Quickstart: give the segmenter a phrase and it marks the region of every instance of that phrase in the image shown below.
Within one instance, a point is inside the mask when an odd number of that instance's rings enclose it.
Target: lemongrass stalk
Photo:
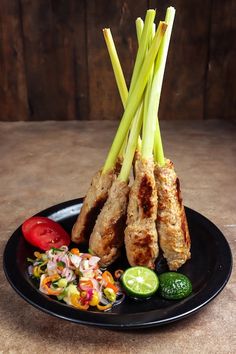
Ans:
[[[142,145],[142,141],[140,136],[140,132],[143,120],[145,100],[144,100],[138,110],[132,123],[130,135],[128,142],[126,153],[124,159],[123,165],[118,179],[125,181],[128,180],[135,152],[136,151],[141,151]],[[138,41],[140,45],[140,40],[143,28],[143,22],[139,17],[136,22],[136,29]],[[156,28],[153,22],[152,30],[152,34],[149,40],[148,46],[150,47],[152,41],[154,37]],[[151,89],[152,76],[151,72],[146,89],[145,98],[148,90],[148,96],[150,87]],[[153,72],[153,70],[153,63],[152,68]]]
[[[128,96],[128,91],[126,83],[121,65],[119,59],[113,39],[111,31],[109,28],[104,28],[103,31],[104,38],[107,46],[108,51],[112,65],[118,89],[124,109],[126,104]],[[127,133],[118,156],[122,159],[124,155],[127,144],[128,138],[128,133]]]
[[[153,98],[150,102],[150,110],[154,116],[155,113],[157,119],[156,124],[155,141],[154,156],[155,160],[159,165],[163,166],[165,163],[164,153],[163,148],[160,130],[159,123],[157,115],[158,111],[161,92],[163,80],[167,57],[171,35],[172,30],[174,21],[175,13],[175,9],[172,7],[168,7],[166,13],[165,21],[168,25],[168,27],[162,42],[160,49],[158,53],[157,59],[155,64],[153,86]],[[153,104],[155,105],[153,108]]]
[[[140,42],[143,29],[144,25],[143,21],[140,17],[136,19],[136,31],[137,35],[138,43],[140,46]]]
[[[155,18],[156,12],[156,11],[152,9],[148,9],[146,13],[144,25],[141,36],[138,50],[136,58],[132,76],[129,91],[131,94],[133,90],[137,80],[141,67],[143,63],[148,45],[153,23]]]
[[[155,101],[154,103],[152,98],[153,82],[153,77],[154,69],[152,72],[152,78],[150,74],[150,78],[145,95],[145,100],[144,117],[143,128],[142,143],[142,147],[141,154],[144,159],[149,159],[152,155],[154,143],[154,136],[156,125],[156,116],[154,113],[150,112],[151,110],[151,104],[155,105]]]
[[[118,56],[116,49],[111,32],[109,28],[104,28],[103,31],[104,38],[108,49],[109,54],[113,69],[116,81],[120,95],[122,102],[123,106],[125,107],[127,101],[128,95],[128,91],[124,76]]]
[[[165,164],[165,160],[163,148],[162,139],[160,131],[159,122],[158,118],[157,117],[156,126],[154,140],[154,158],[157,163],[161,166],[164,166]]]
[[[145,129],[147,114],[148,105],[151,89],[153,77],[154,68],[154,64],[153,64],[150,75],[145,92],[144,105],[144,110],[143,125],[143,129]],[[149,46],[150,47],[152,41],[155,35],[156,30],[156,26],[154,22],[152,28],[152,35],[150,39]]]
[[[140,44],[140,42],[143,29],[144,25],[143,21],[140,17],[136,19],[136,31],[138,43],[139,46]],[[142,140],[139,134],[136,150],[139,152],[141,152],[142,144]]]
[[[129,133],[129,131],[126,135],[123,143],[119,153],[118,156],[119,157],[122,159],[123,158],[127,147]]]
[[[123,72],[117,52],[110,28],[104,28],[103,31],[104,38],[107,46],[108,51],[112,65],[116,81],[120,96],[122,101],[123,107],[125,107],[128,96],[128,91],[126,83]],[[138,43],[140,43],[140,39],[142,34],[144,24],[142,19],[141,18],[137,18],[136,23],[136,29],[137,33]]]
[[[127,182],[129,178],[131,168],[138,141],[139,136],[142,124],[143,108],[143,101],[138,109],[137,113],[133,122],[128,141],[127,147],[125,153],[123,162],[122,166],[118,179],[121,181]]]
[[[145,87],[145,84],[139,97],[131,96],[131,89],[129,92],[127,101],[127,105],[121,120],[116,134],[104,165],[102,173],[104,173],[113,168],[116,160],[128,131],[130,127],[131,122],[136,111],[140,103],[142,94]],[[142,42],[138,49],[133,73],[131,81],[133,86],[136,86],[137,75],[140,70],[146,50],[148,41],[151,31],[151,27],[155,17],[155,10],[148,10],[146,14],[144,26],[142,34]]]
[[[118,89],[122,102],[124,109],[126,104],[128,96],[128,91],[126,83],[123,72],[116,49],[113,39],[111,31],[109,28],[104,28],[103,31],[104,38],[107,46],[108,51],[112,65]],[[127,133],[119,154],[121,158],[124,156],[127,145],[128,139],[128,133]],[[139,25],[138,24],[139,31],[139,37],[141,37],[141,35],[143,27],[143,22],[141,18],[137,19],[136,24],[138,21]]]
[[[148,80],[151,70],[152,66],[154,62],[161,43],[162,39],[167,27],[167,23],[161,21],[158,27],[159,29],[156,33],[151,46],[145,58],[133,90],[128,96],[127,104],[119,126],[106,160],[105,164],[103,168],[103,173],[111,169],[114,165],[124,140],[126,134],[130,126],[132,120],[141,102],[142,96]]]
[[[124,108],[125,106],[127,101],[128,95],[128,91],[123,72],[116,49],[113,39],[111,31],[109,28],[104,28],[103,31],[104,38],[107,46],[108,51],[112,65],[116,81],[122,102]],[[138,18],[136,21],[136,25],[138,41],[140,42],[140,40],[143,29],[144,24],[142,19]],[[125,150],[127,146],[128,137],[128,133],[127,133],[123,144],[119,153],[119,156],[122,157],[124,156]],[[140,136],[139,139],[140,141]]]
[[[145,153],[146,149],[146,147],[150,145],[149,142],[149,132],[150,124],[149,119],[150,121],[150,116],[148,113],[150,96],[151,94],[152,85],[154,69],[154,64],[153,64],[150,75],[147,85],[145,93],[144,102],[144,107],[143,122],[143,126],[142,145],[141,154],[143,157],[147,157]],[[153,24],[152,33],[152,38],[154,37],[156,28],[155,29],[155,24]]]
[[[159,50],[155,64],[155,71],[160,82],[159,85],[161,89],[163,81],[163,80],[166,63],[168,52],[171,35],[175,16],[175,11],[174,7],[168,7],[166,13],[165,22],[166,22],[168,26]]]
[[[139,152],[141,152],[142,146],[142,140],[139,134],[136,150]]]

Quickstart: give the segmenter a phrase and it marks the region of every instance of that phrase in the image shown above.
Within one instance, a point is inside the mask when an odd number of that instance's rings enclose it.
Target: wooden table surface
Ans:
[[[0,123],[0,198],[1,202],[0,217],[0,239],[1,257],[7,241],[15,229],[29,216],[49,206],[84,195],[90,182],[91,177],[102,165],[116,128],[117,122],[57,122],[32,122]],[[236,353],[235,329],[236,325],[235,304],[236,297],[235,274],[234,270],[224,290],[210,303],[200,311],[192,316],[181,321],[157,328],[128,332],[112,331],[70,323],[50,316],[34,308],[17,295],[10,286],[1,269],[0,276],[1,299],[0,304],[0,353],[7,353],[103,353],[175,353]],[[214,121],[162,121],[161,125],[166,156],[173,160],[180,178],[185,205],[203,214],[221,229],[235,254],[236,219],[236,123]]]

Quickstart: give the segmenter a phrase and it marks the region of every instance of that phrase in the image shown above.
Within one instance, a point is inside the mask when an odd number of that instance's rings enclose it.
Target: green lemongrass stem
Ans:
[[[104,38],[107,46],[108,51],[112,65],[118,89],[124,109],[126,104],[128,96],[128,91],[126,83],[123,72],[118,55],[116,49],[113,39],[111,31],[109,28],[104,28],[103,31]],[[128,133],[127,133],[118,156],[122,159],[124,155],[128,140]]]
[[[148,80],[151,70],[152,66],[154,62],[161,43],[162,39],[168,25],[164,22],[160,22],[156,33],[151,46],[145,58],[133,90],[128,96],[127,104],[119,126],[106,160],[105,164],[103,168],[103,174],[109,170],[114,167],[116,159],[122,146],[125,136],[127,133],[130,126],[132,120],[141,102],[142,96]]]
[[[152,28],[156,13],[156,11],[152,9],[148,9],[146,13],[144,25],[139,43],[138,51],[137,54],[134,67],[130,85],[129,92],[131,94],[136,84],[139,74],[141,68],[145,57],[147,48],[148,48],[148,44]]]
[[[136,19],[136,31],[137,35],[138,43],[140,46],[140,42],[143,29],[144,25],[143,21],[140,17]]]
[[[104,38],[106,43],[109,54],[113,69],[116,81],[120,95],[122,102],[123,106],[125,107],[127,101],[128,95],[128,91],[124,76],[122,69],[116,49],[111,32],[109,28],[104,28],[103,31]]]
[[[126,135],[123,143],[119,153],[118,156],[120,159],[123,159],[125,154],[125,149],[126,151],[128,141],[129,131],[128,132]]]
[[[126,83],[123,72],[118,55],[116,49],[113,39],[111,31],[109,28],[104,28],[103,31],[104,38],[106,43],[111,62],[117,85],[123,106],[125,108],[128,96],[128,91]],[[128,133],[127,133],[118,156],[122,159],[127,145],[128,137]]]
[[[125,137],[127,137],[128,131],[130,128],[131,121],[133,117],[129,116],[130,114],[128,109],[129,115],[125,111],[122,118],[117,132],[114,140],[107,157],[105,164],[103,168],[103,173],[114,167],[117,156],[122,155],[126,146],[125,141]],[[136,58],[135,65],[131,81],[132,85],[135,87],[137,74],[140,70],[140,68],[143,62],[145,52],[146,52],[148,40],[153,22],[155,17],[155,10],[148,10],[146,14],[143,32],[146,34],[142,36],[142,44],[143,45],[139,46]],[[120,148],[120,151],[117,152],[116,145],[118,140]],[[141,102],[137,102],[133,115]],[[114,49],[109,52],[110,55],[115,55]],[[124,122],[126,116],[130,117],[129,118],[128,123]],[[124,98],[125,106],[126,106],[128,99],[126,100]],[[113,47],[112,43],[108,43],[111,48]],[[129,99],[130,96],[131,89],[128,94]],[[118,70],[120,68],[117,66],[114,67]],[[108,36],[109,42],[112,39]],[[123,143],[121,141],[123,135]],[[120,69],[118,73],[121,73]],[[132,98],[130,101],[132,102]]]
[[[123,162],[122,166],[118,179],[121,181],[127,182],[129,178],[130,172],[132,166],[133,160],[137,145],[140,132],[142,124],[143,108],[143,102],[141,102],[141,104],[137,111],[136,115],[131,128],[127,146],[125,153]]]
[[[154,158],[157,163],[161,166],[164,166],[165,164],[165,160],[163,148],[162,139],[160,131],[159,122],[158,118],[157,117],[156,126],[154,140]]]
[[[156,127],[156,117],[154,114],[150,114],[150,105],[151,107],[152,97],[153,81],[154,67],[150,75],[149,82],[148,82],[145,94],[144,105],[143,129],[142,140],[142,147],[141,154],[144,159],[149,159],[152,155],[154,144],[154,135]]]
[[[150,42],[150,38],[151,24],[153,29],[153,27],[154,23],[153,23],[155,16],[155,10],[148,10],[146,14],[145,23],[145,31],[143,36],[142,38],[142,34],[144,29],[144,23],[142,19],[141,18],[137,18],[136,23],[136,28],[137,36],[139,47],[131,80],[130,89],[130,93],[132,90],[136,80],[145,56],[145,54],[148,48],[148,42]],[[131,124],[130,130],[132,131],[137,126],[137,122],[139,121],[140,112],[136,112],[136,114]],[[121,149],[120,155],[121,153],[124,157],[124,151],[126,147],[127,149],[127,144],[128,134],[126,134],[126,137]],[[140,135],[137,141],[141,140]]]
[[[154,72],[154,64],[153,64],[150,75],[145,92],[144,103],[143,125],[142,146],[141,153],[142,157],[147,157],[146,151],[148,146],[149,147],[151,143],[149,141],[149,134],[150,126],[152,126],[152,123],[150,122],[150,118],[153,119],[153,117],[148,114],[149,112],[149,104],[152,87],[153,76]],[[154,37],[156,28],[155,29],[155,24],[153,24],[152,33],[152,37]],[[153,144],[154,142],[154,138],[152,142]],[[152,149],[153,151],[153,147],[152,145]]]
[[[136,31],[138,43],[139,46],[140,44],[140,42],[143,29],[144,26],[144,22],[143,21],[140,17],[136,19]],[[139,134],[136,150],[139,152],[141,152],[142,140]]]
[[[138,151],[136,152],[141,152],[142,146],[142,140],[139,134],[136,150]]]
[[[156,121],[156,131],[154,135],[155,142],[154,145],[154,157],[156,162],[161,166],[165,165],[165,161],[163,148],[160,129],[158,117],[157,116],[158,112],[160,99],[163,80],[166,63],[169,46],[175,15],[175,9],[172,7],[168,7],[166,13],[165,22],[169,25],[163,39],[155,64],[153,86],[153,97],[150,103],[150,111],[157,117]],[[156,105],[153,107],[152,105]]]

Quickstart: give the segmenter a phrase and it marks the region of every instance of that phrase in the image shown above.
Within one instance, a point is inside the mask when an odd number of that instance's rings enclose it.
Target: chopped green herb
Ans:
[[[52,247],[51,249],[53,253],[58,251],[59,252],[63,252],[63,250],[61,249]]]

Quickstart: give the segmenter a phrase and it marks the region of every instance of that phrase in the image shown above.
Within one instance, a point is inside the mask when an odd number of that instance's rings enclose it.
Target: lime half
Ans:
[[[140,266],[134,266],[136,267],[131,267],[126,270],[121,278],[122,284],[128,295],[133,296],[131,297],[144,298],[149,297],[154,294],[157,290],[159,285],[158,277],[157,277],[156,273],[148,268]]]

